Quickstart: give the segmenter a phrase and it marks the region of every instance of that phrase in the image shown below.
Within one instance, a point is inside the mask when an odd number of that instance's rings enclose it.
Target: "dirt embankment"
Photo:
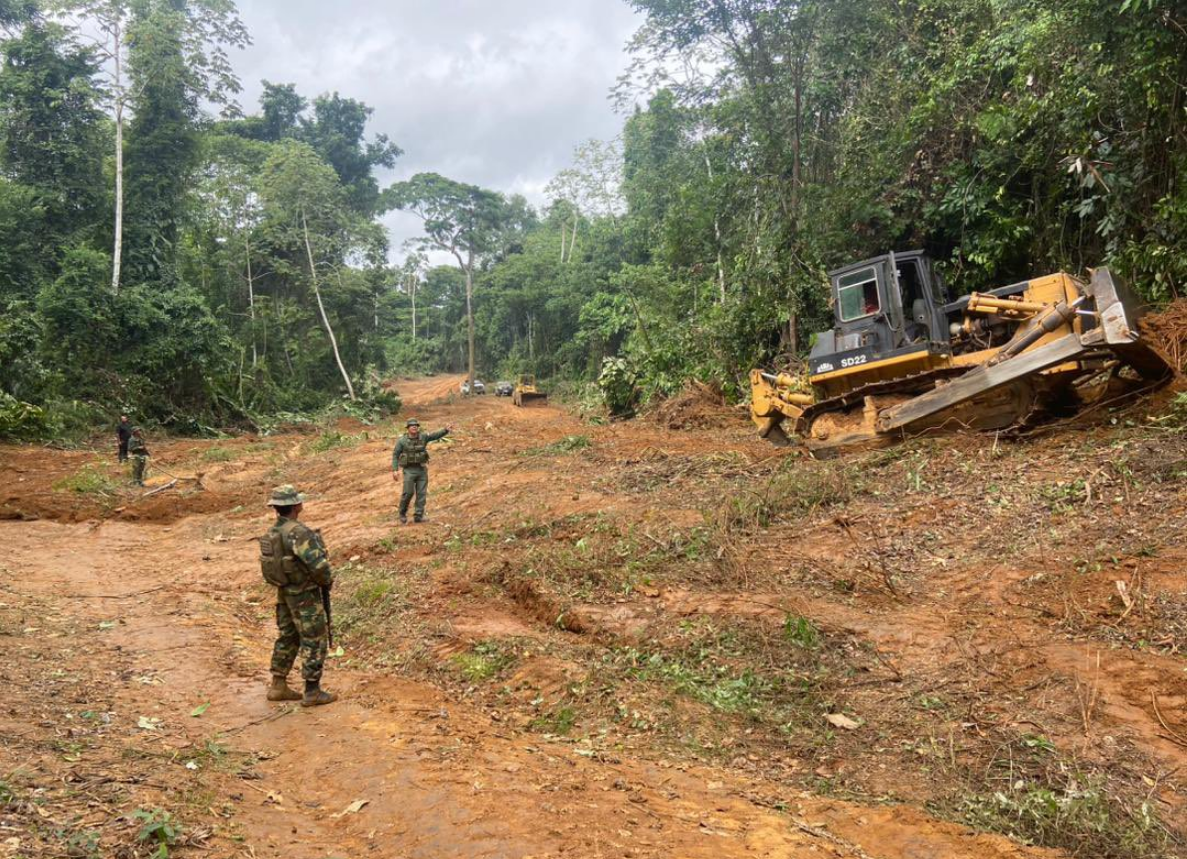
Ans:
[[[158,839],[203,856],[578,857],[1138,857],[1178,855],[1185,808],[1178,770],[1187,760],[1187,688],[1178,653],[1187,644],[1182,539],[1187,450],[1181,436],[1146,428],[1139,413],[1102,417],[1095,427],[1017,442],[962,436],[822,463],[754,440],[745,419],[697,394],[654,419],[594,428],[547,404],[518,410],[505,400],[456,398],[457,378],[398,384],[406,406],[429,427],[456,422],[455,437],[434,449],[430,525],[398,528],[388,458],[398,427],[347,425],[302,436],[159,444],[149,493],[131,491],[103,455],[6,448],[0,454],[0,530],[7,549],[0,595],[0,635],[11,657],[0,672],[17,697],[0,712],[0,856],[140,856]],[[292,711],[263,701],[274,598],[259,584],[251,538],[266,528],[265,491],[276,483],[297,482],[313,496],[305,516],[324,532],[338,566],[338,645],[326,678],[345,700],[321,712]]]

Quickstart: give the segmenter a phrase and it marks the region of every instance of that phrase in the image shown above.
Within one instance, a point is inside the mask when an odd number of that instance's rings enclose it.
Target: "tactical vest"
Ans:
[[[293,553],[294,533],[299,526],[297,520],[287,519],[273,526],[265,536],[259,538],[261,571],[266,584],[279,588],[300,586],[307,582],[308,576],[303,565]]]
[[[428,443],[423,433],[414,438],[409,435],[404,435],[401,453],[398,461],[401,468],[416,467],[422,467],[429,462]]]
[[[133,436],[128,440],[128,451],[134,455],[144,455],[147,453],[147,449],[143,439]]]

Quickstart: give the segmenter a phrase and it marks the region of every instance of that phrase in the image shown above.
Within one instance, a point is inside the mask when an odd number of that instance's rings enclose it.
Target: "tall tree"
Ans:
[[[102,114],[99,108],[100,95],[94,82],[98,69],[92,52],[72,41],[66,28],[51,22],[39,21],[29,24],[20,35],[2,44],[0,51],[3,61],[0,77],[0,171],[10,179],[34,191],[37,203],[30,219],[38,226],[38,239],[43,249],[41,259],[54,260],[80,229],[94,224],[103,195]]]
[[[468,359],[468,376],[472,392],[476,381],[474,306],[474,280],[477,267],[483,259],[495,253],[504,245],[505,233],[515,217],[514,209],[502,195],[476,186],[458,182],[436,174],[422,173],[385,191],[388,206],[413,213],[423,221],[425,234],[423,248],[447,252],[454,257],[465,276]]]
[[[265,206],[264,228],[275,251],[287,255],[289,273],[296,274],[301,270],[297,261],[303,257],[307,279],[338,370],[350,400],[356,399],[354,384],[345,365],[323,294],[323,274],[337,270],[359,243],[358,224],[335,173],[307,144],[288,140],[280,145],[264,166],[261,181],[261,192]]]
[[[233,0],[47,0],[51,10],[80,25],[78,30],[89,35],[110,76],[108,92],[115,128],[115,201],[112,287],[118,291],[122,279],[125,221],[125,137],[127,114],[135,99],[137,115],[147,113],[141,128],[149,137],[139,154],[150,158],[161,155],[169,163],[167,148],[170,138],[182,144],[172,171],[182,176],[192,169],[193,146],[186,141],[198,104],[204,101],[234,109],[233,98],[240,90],[227,49],[245,46],[250,40]],[[139,184],[154,214],[137,214],[138,226],[149,232],[141,237],[150,250],[141,249],[141,263],[153,272],[161,267],[160,249],[172,239],[177,224],[160,201],[176,194],[176,178],[165,180],[157,194],[150,179]],[[159,236],[151,230],[155,217],[164,217]],[[129,57],[133,32],[137,31],[136,58]]]

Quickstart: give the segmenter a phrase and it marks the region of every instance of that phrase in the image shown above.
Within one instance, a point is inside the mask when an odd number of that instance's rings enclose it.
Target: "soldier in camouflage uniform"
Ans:
[[[134,427],[128,443],[127,449],[132,461],[132,477],[135,485],[143,487],[145,483],[145,478],[149,454],[148,450],[143,438],[142,431],[139,427]]]
[[[428,444],[443,439],[454,429],[451,425],[435,433],[421,434],[419,420],[411,419],[407,423],[407,432],[398,441],[393,452],[392,466],[394,480],[399,481],[399,469],[404,469],[403,490],[399,510],[400,524],[407,524],[408,510],[414,496],[416,500],[414,521],[421,524],[425,519],[428,488],[428,465],[429,459]]]
[[[326,549],[319,533],[298,522],[306,498],[295,487],[287,485],[275,489],[268,504],[275,509],[279,519],[260,544],[273,539],[280,552],[280,564],[286,585],[278,587],[277,620],[279,635],[275,645],[271,666],[272,682],[267,695],[269,701],[300,701],[302,706],[308,707],[332,704],[338,697],[322,689],[320,684],[328,648],[328,620],[323,601],[323,592],[332,588],[334,577]],[[305,683],[303,695],[291,689],[286,681],[299,652],[303,657],[302,674]],[[265,579],[275,585],[275,576],[270,576],[266,558],[262,557]]]

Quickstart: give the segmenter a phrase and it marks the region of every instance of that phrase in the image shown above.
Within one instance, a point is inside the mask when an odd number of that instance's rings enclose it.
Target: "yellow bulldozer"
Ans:
[[[512,397],[514,406],[523,407],[535,403],[540,403],[548,400],[548,395],[539,389],[534,375],[526,374],[519,377],[514,389]]]
[[[1060,273],[953,300],[925,252],[918,251],[878,257],[829,273],[836,327],[816,337],[804,375],[752,371],[752,416],[763,437],[782,445],[797,437],[814,450],[883,443],[928,432],[963,429],[1000,430],[1023,424],[1045,413],[1070,411],[1117,387],[1156,383],[1170,376],[1169,365],[1141,339],[1137,325],[1144,310],[1120,280],[1105,267],[1094,270],[1088,282]]]

